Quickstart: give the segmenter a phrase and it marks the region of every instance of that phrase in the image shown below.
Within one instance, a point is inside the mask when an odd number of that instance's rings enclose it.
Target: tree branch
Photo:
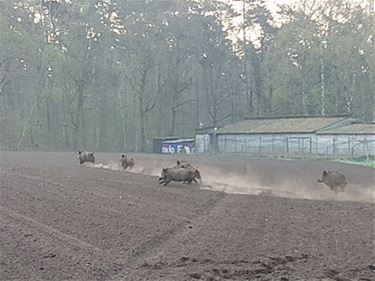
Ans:
[[[186,100],[180,103],[175,105],[171,108],[173,108],[173,110],[177,110],[176,109],[185,105],[194,101],[194,99],[188,99],[190,100]]]

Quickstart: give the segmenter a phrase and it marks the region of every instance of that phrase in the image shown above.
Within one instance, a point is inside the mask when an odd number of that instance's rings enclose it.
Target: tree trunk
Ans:
[[[257,54],[254,54],[255,60],[253,64],[254,69],[255,91],[256,96],[257,100],[256,109],[256,116],[260,116],[262,109],[262,87],[261,74],[261,70],[260,59]]]
[[[173,84],[173,96],[172,101],[171,116],[171,120],[170,135],[173,136],[175,135],[176,118],[177,114],[176,104],[178,104],[179,100],[179,96],[180,70],[179,72],[180,61],[178,45],[178,41],[177,39],[176,46],[176,64],[175,68],[174,73],[175,78]]]
[[[270,83],[268,89],[268,104],[267,108],[268,106],[269,113],[273,114],[273,108],[272,104],[273,94],[274,89],[272,83]]]
[[[46,113],[47,131],[47,138],[46,136],[47,144],[48,148],[51,148],[51,136],[53,135],[52,130],[51,112],[51,97],[47,97],[46,104]]]
[[[85,149],[85,135],[84,137],[85,132],[84,111],[84,95],[83,90],[81,85],[79,85],[77,91],[78,91],[77,96],[77,101],[75,118],[75,122],[74,141],[75,148],[78,149],[82,145],[81,149]]]
[[[0,132],[2,132],[0,135],[0,149],[4,150],[9,148],[4,146],[8,142],[10,147],[11,140],[6,137],[7,130],[6,113],[6,105],[5,101],[6,97],[3,95],[4,96],[0,96]]]
[[[195,88],[195,112],[196,124],[196,128],[199,128],[201,124],[199,123],[201,122],[200,117],[200,92],[201,88],[200,85],[200,81],[198,77],[199,76],[195,76],[196,81],[195,82],[196,87]],[[199,71],[195,71],[193,72],[197,72]]]
[[[174,108],[172,108],[171,124],[171,128],[170,133],[171,136],[175,136],[176,119],[177,112],[178,111]]]
[[[64,94],[63,96],[63,107],[62,111],[63,115],[63,135],[65,147],[66,149],[70,148],[70,144],[68,128],[68,119],[67,114],[68,104],[66,100],[66,96]]]
[[[157,94],[158,100],[158,119],[159,119],[157,123],[157,133],[159,137],[162,136],[162,126],[163,122],[162,121],[164,117],[163,105],[162,92],[161,86],[162,80],[160,71],[160,67],[158,64],[157,69],[157,90],[158,96]]]
[[[55,144],[52,145],[53,142],[54,144],[54,136],[53,127],[54,129],[53,122],[53,95],[52,93],[53,89],[52,85],[53,86],[52,82],[49,78],[47,81],[48,85],[48,95],[46,101],[46,109],[47,117],[46,115],[47,129],[47,145],[50,150],[52,148],[51,145],[54,146]]]
[[[320,69],[321,87],[321,114],[323,117],[326,113],[325,93],[325,68],[323,54],[323,45],[321,44],[320,48],[321,52],[320,57]]]
[[[126,122],[126,117],[125,113],[126,111],[126,102],[122,95],[123,87],[120,86],[120,88],[118,91],[118,96],[120,111],[121,125],[122,133],[121,144],[123,151],[127,151],[127,144],[126,137],[127,133]],[[121,82],[120,82],[121,84],[123,83]],[[122,78],[121,81],[123,80]]]
[[[138,95],[139,99],[139,103],[140,133],[140,152],[145,152],[146,148],[146,141],[145,124],[146,126],[145,118],[145,114],[147,114],[147,110],[145,110],[144,105],[144,94],[148,69],[144,68],[141,72],[141,83]]]
[[[139,102],[140,126],[140,152],[145,152],[145,142],[146,138],[145,131],[145,114],[143,108],[143,93],[140,93],[139,98]]]
[[[303,75],[302,79],[302,83],[301,100],[301,111],[303,115],[307,115],[306,111],[306,107],[305,94],[306,96],[305,90],[306,92],[305,85],[305,76]]]

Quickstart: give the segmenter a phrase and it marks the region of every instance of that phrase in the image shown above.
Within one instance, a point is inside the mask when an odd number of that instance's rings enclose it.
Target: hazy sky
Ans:
[[[277,5],[288,4],[294,3],[300,1],[298,0],[266,0],[268,6],[274,17],[276,16],[277,6]],[[259,30],[256,29],[248,33],[248,39],[251,41],[256,42],[257,39],[259,35]],[[237,8],[240,13],[242,12],[242,5],[241,1],[237,1],[235,2],[232,0],[222,0],[228,2],[233,3],[235,8]],[[233,23],[236,24],[240,24],[242,21],[242,16],[240,16],[233,19]],[[237,36],[241,37],[242,39],[242,30],[238,30]]]
[[[295,2],[297,2],[297,0],[267,0],[267,3],[272,12],[275,12],[278,4],[283,4],[287,3],[289,4]]]
[[[268,6],[273,13],[276,12],[277,6],[277,5],[282,4],[288,3],[288,4],[299,1],[297,0],[266,0]],[[233,3],[235,4],[236,7],[238,5],[239,9],[241,7],[242,3],[238,1]],[[226,0],[226,1],[230,2],[234,2],[232,0]]]

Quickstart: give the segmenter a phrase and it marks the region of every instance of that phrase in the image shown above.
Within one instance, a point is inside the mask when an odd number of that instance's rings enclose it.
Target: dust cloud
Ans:
[[[355,201],[373,203],[375,202],[375,190],[370,187],[363,187],[353,184],[349,184],[343,192],[336,194],[323,184],[319,184],[316,180],[303,182],[303,180],[290,177],[286,178],[279,178],[274,181],[270,181],[268,184],[264,183],[263,175],[249,172],[245,174],[241,173],[237,174],[234,172],[225,173],[213,167],[205,167],[201,169],[208,173],[201,173],[204,178],[204,185],[201,186],[202,189],[225,192],[231,194],[240,194],[265,195],[299,199],[322,200],[347,201]]]
[[[317,183],[315,179],[308,180],[290,177],[278,178],[275,180],[263,180],[268,175],[263,175],[250,170],[229,171],[213,165],[198,166],[201,173],[203,180],[199,185],[200,189],[223,192],[230,194],[264,195],[300,199],[323,200],[346,201],[355,201],[373,203],[375,202],[375,190],[370,187],[363,187],[349,183],[343,192],[335,194],[327,186]],[[160,176],[163,167],[172,167],[174,163],[162,161],[147,161],[147,163],[136,163],[132,168],[125,171],[132,173],[154,176]],[[88,167],[118,171],[123,171],[119,161],[110,161],[107,163],[85,163]]]
[[[121,171],[121,167],[120,163],[113,161],[112,161],[107,164],[101,163],[87,163],[85,164],[89,167],[96,168],[106,169],[116,171]]]

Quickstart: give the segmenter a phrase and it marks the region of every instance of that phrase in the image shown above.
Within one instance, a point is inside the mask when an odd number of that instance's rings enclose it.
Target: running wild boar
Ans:
[[[85,162],[95,163],[95,159],[94,152],[89,152],[83,151],[85,152],[80,151],[78,152],[79,154],[78,159],[81,165],[82,164]]]
[[[318,180],[318,182],[323,183],[330,187],[331,190],[335,192],[336,195],[339,192],[343,192],[345,187],[348,184],[344,175],[336,171],[323,171],[322,175],[321,176]]]
[[[193,180],[197,185],[198,183],[196,179],[197,179],[201,180],[201,176],[199,171],[196,169],[176,168],[163,168],[161,176],[159,179],[160,184],[164,183],[164,187],[172,181],[187,183],[191,184]]]
[[[120,162],[121,160],[121,166],[123,170],[126,170],[129,166],[130,170],[134,165],[135,161],[133,157],[128,157],[124,154],[122,154],[121,158]]]

